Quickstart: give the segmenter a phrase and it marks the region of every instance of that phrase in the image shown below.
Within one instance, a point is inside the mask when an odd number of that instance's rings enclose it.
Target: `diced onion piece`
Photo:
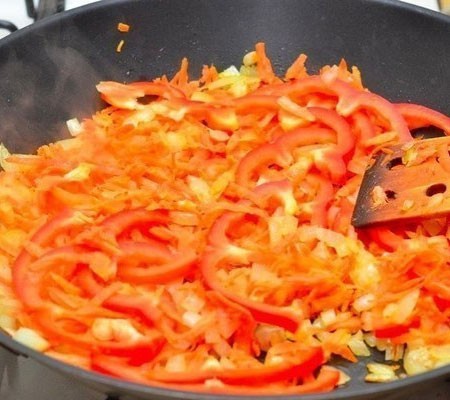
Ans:
[[[403,364],[404,368],[409,375],[413,375],[425,372],[444,365],[450,364],[450,345],[442,345],[440,346],[423,346],[412,348],[408,348],[405,352]]]
[[[8,164],[6,160],[11,155],[7,148],[5,147],[3,143],[0,143],[0,165],[4,171],[8,171]]]
[[[355,311],[360,312],[369,310],[374,306],[375,302],[375,297],[374,295],[369,293],[362,296],[356,299],[353,304],[353,309],[354,307]]]
[[[212,139],[219,142],[225,142],[229,140],[229,137],[228,133],[225,132],[220,130],[209,129],[209,134]]]
[[[386,194],[384,190],[381,186],[377,185],[372,190],[370,194],[370,195],[372,201],[372,205],[375,207],[379,207],[387,203],[388,199]]]
[[[244,55],[243,60],[243,65],[248,67],[249,66],[255,65],[257,62],[257,56],[256,51],[251,51]]]
[[[271,244],[275,246],[284,241],[286,237],[292,236],[296,232],[298,224],[298,220],[295,216],[291,215],[272,215],[269,220],[269,230],[270,240]]]
[[[13,335],[13,339],[35,350],[40,351],[47,351],[50,347],[50,343],[34,330],[24,327],[20,327]]]
[[[0,317],[0,328],[1,328],[8,331],[14,331],[16,328],[16,319],[13,317],[9,315],[1,314]]]
[[[233,65],[232,65],[218,74],[220,78],[225,77],[235,76],[239,76],[240,74],[239,70]]]
[[[357,356],[362,356],[366,357],[371,355],[370,349],[369,349],[364,341],[364,339],[361,331],[358,332],[349,339],[348,345],[352,352]]]
[[[76,136],[80,134],[83,130],[82,124],[79,122],[77,118],[73,118],[66,121],[66,124],[70,134],[75,137]]]
[[[92,170],[92,164],[82,162],[75,168],[64,175],[64,179],[68,180],[69,181],[80,181],[78,182],[84,181],[88,179]]]
[[[405,322],[411,315],[416,305],[420,295],[420,289],[417,288],[410,291],[398,301],[393,303],[389,303],[383,310],[383,315],[384,319],[391,322],[395,324],[401,324]]]
[[[106,341],[112,340],[121,341],[131,341],[136,340],[142,337],[142,336],[136,329],[128,319],[124,319],[96,318],[91,328],[92,335],[99,340]]]
[[[370,363],[366,365],[369,373],[364,379],[368,382],[387,382],[399,379],[398,378],[395,372],[396,369],[398,369],[398,366],[393,366],[377,363]]]
[[[221,364],[215,357],[209,356],[206,360],[201,367],[201,370],[221,370],[222,368]]]
[[[187,178],[187,182],[190,188],[194,193],[198,200],[202,203],[207,203],[213,200],[213,196],[212,195],[209,187],[206,181],[201,178],[195,176],[189,175]]]
[[[183,323],[187,326],[192,327],[196,325],[202,318],[202,316],[198,313],[191,311],[187,311],[183,313],[182,317]]]
[[[184,354],[177,354],[168,358],[165,366],[165,370],[169,372],[182,372],[186,371],[187,368],[185,356]]]

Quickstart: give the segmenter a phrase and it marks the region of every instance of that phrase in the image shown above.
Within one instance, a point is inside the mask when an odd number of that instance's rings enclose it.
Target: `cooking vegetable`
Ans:
[[[244,57],[242,68],[231,67],[219,73],[214,66],[204,66],[200,80],[190,80],[186,58],[175,77],[135,83],[100,82],[97,88],[108,107],[83,121],[68,120],[70,138],[39,148],[34,155],[11,154],[1,145],[0,204],[0,325],[16,339],[51,356],[98,372],[149,385],[204,392],[248,394],[296,394],[328,391],[348,381],[348,376],[326,365],[336,356],[355,363],[374,347],[386,352],[386,360],[401,361],[405,349],[405,370],[413,374],[449,363],[450,329],[450,253],[446,218],[418,221],[407,226],[381,226],[357,231],[349,223],[364,169],[373,151],[395,143],[412,141],[409,129],[433,124],[448,133],[449,119],[436,111],[417,105],[394,104],[364,88],[359,71],[344,64],[324,67],[317,75],[307,74],[305,55],[300,55],[282,78],[275,74],[262,42]],[[399,378],[392,367],[371,363],[367,380],[380,382]],[[438,149],[442,163],[448,162],[448,149]],[[119,24],[119,32],[128,32],[127,24]]]

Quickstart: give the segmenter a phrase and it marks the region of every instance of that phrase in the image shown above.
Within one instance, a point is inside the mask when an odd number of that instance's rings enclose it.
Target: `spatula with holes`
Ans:
[[[450,136],[417,140],[385,149],[374,157],[370,166],[366,171],[360,188],[352,218],[352,225],[358,228],[385,223],[401,223],[428,218],[443,216],[450,213],[450,162],[445,162],[448,157],[448,151],[450,144]]]

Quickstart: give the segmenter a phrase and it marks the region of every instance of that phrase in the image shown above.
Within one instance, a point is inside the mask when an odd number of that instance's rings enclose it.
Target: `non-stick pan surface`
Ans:
[[[398,2],[383,0],[212,0],[115,0],[100,2],[43,20],[0,41],[0,141],[15,153],[33,151],[38,146],[67,135],[64,126],[66,120],[73,117],[81,118],[92,114],[100,105],[94,85],[101,80],[134,81],[172,73],[178,69],[181,57],[189,57],[192,75],[198,75],[203,64],[213,63],[220,69],[240,62],[243,54],[252,49],[257,41],[264,41],[276,69],[280,72],[289,65],[300,52],[308,54],[310,70],[345,59],[362,70],[365,85],[392,100],[417,102],[450,114],[450,18]],[[117,380],[62,364],[12,341],[9,337],[0,333],[0,342],[20,354],[28,356],[105,393],[143,399],[212,399],[220,396],[194,394],[146,387]],[[310,400],[392,398],[401,394],[407,398],[416,388],[450,377],[450,366],[425,374],[391,383],[377,385],[364,383],[365,366],[361,363],[342,367],[354,378],[348,385],[330,394],[305,396]],[[118,22],[127,22],[133,28],[125,36],[115,29]],[[121,38],[126,41],[121,54],[114,51]]]

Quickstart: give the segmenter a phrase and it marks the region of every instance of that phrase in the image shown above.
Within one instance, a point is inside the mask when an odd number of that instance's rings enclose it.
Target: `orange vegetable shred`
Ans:
[[[358,357],[370,355],[370,346],[386,351],[386,360],[402,363],[409,374],[450,363],[450,257],[448,217],[356,230],[350,222],[362,176],[373,152],[397,143],[412,141],[410,129],[434,124],[450,135],[450,118],[421,106],[396,104],[364,88],[359,70],[344,63],[323,67],[317,75],[308,73],[305,54],[298,57],[283,78],[277,76],[261,42],[240,67],[218,72],[214,66],[203,66],[201,79],[190,79],[187,58],[173,78],[162,77],[148,82],[100,82],[97,88],[108,107],[82,121],[68,120],[70,136],[39,148],[34,155],[9,154],[2,145],[0,183],[0,326],[18,340],[53,357],[93,371],[152,386],[202,392],[258,395],[315,393],[335,390],[344,375],[329,365],[336,357],[358,363]],[[118,30],[126,33],[130,26],[120,23]],[[449,149],[438,149],[445,162]],[[23,335],[24,328],[32,330],[33,335]]]
[[[118,31],[125,33],[129,32],[130,30],[130,25],[129,25],[125,23],[120,22],[117,27]]]

